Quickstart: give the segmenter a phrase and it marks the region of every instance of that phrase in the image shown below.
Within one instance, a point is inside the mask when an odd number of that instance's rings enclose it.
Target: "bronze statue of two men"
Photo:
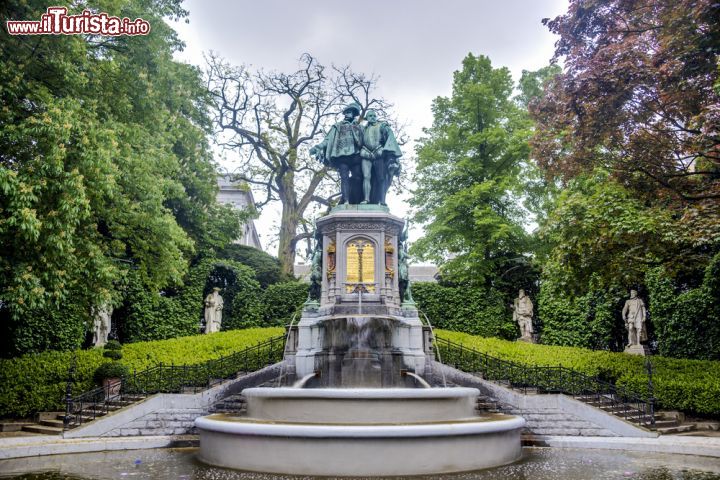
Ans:
[[[363,126],[357,120],[361,112],[361,107],[356,103],[351,103],[343,111],[344,119],[331,127],[323,141],[309,150],[310,154],[339,172],[341,185],[341,204],[386,204],[386,195],[394,177],[399,174],[400,166],[399,159],[402,154],[392,131],[387,123],[378,121],[376,112],[368,110],[365,116],[366,122]]]

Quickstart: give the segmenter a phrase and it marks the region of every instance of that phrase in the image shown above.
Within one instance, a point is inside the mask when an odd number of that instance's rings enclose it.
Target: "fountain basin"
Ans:
[[[244,390],[248,404],[248,416],[244,417],[219,414],[198,418],[195,423],[200,435],[199,460],[213,465],[249,471],[301,475],[338,476],[391,476],[447,473],[474,470],[511,463],[521,457],[520,433],[526,422],[520,417],[497,414],[477,417],[474,411],[474,403],[479,391],[468,388],[409,389],[326,389],[258,388]]]
[[[364,388],[341,389],[249,388],[243,391],[247,404],[247,417],[275,421],[318,423],[369,423],[388,422],[392,423],[448,421],[468,417],[476,417],[474,410],[479,390],[472,388],[419,389],[401,388],[373,389]]]

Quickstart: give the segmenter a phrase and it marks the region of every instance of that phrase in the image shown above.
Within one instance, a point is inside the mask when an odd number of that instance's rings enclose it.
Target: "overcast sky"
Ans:
[[[379,76],[378,94],[393,102],[399,118],[408,122],[407,132],[412,139],[420,137],[421,129],[433,123],[430,108],[433,97],[450,95],[452,75],[468,53],[488,55],[495,67],[506,66],[517,81],[523,69],[534,70],[547,65],[552,55],[555,39],[541,23],[541,18],[554,17],[567,11],[567,0],[370,0],[349,2],[337,0],[269,0],[211,1],[190,0],[183,4],[190,12],[190,24],[178,23],[174,25],[187,46],[178,59],[203,66],[203,53],[213,50],[235,65],[248,64],[268,70],[294,71],[303,52],[311,53],[323,64],[352,64],[353,70]],[[264,248],[275,255],[276,246],[271,245],[279,210],[268,208],[256,223]],[[409,213],[404,199],[394,195],[389,201],[391,211],[401,217]],[[404,147],[404,162],[412,162],[412,144]],[[421,236],[421,229],[414,228],[410,239]]]

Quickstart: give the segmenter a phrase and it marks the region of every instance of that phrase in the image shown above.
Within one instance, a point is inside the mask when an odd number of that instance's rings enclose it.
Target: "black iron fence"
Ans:
[[[570,396],[631,422],[650,429],[655,429],[655,409],[653,398],[645,399],[636,394],[616,385],[562,366],[530,366],[494,357],[463,345],[440,337],[435,337],[435,347],[440,351],[442,362],[463,371],[526,393],[530,391],[538,393],[560,393]]]
[[[157,393],[197,393],[224,381],[238,377],[283,360],[285,336],[278,336],[235,353],[199,364],[189,365],[166,365],[162,363],[139,372],[135,371],[129,375],[109,384],[74,396],[68,391],[65,401],[64,429],[70,429],[137,401],[149,395]]]

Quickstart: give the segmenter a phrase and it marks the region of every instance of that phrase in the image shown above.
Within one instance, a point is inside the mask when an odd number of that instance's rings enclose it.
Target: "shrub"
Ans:
[[[123,356],[121,351],[115,350],[107,350],[103,352],[103,357],[106,358],[113,360],[118,360],[122,359]]]
[[[118,362],[114,361],[112,362],[108,362],[103,364],[95,370],[93,377],[94,382],[99,385],[102,385],[104,379],[128,377],[130,371],[128,367]]]
[[[478,288],[472,288],[461,286],[444,286],[431,282],[418,282],[412,284],[412,294],[419,311],[424,314],[434,327],[480,335],[511,339],[518,337],[517,328],[512,319],[511,311],[505,303],[501,294],[493,290],[488,291]]]
[[[496,357],[530,366],[562,366],[573,369],[591,376],[597,376],[630,389],[643,397],[647,397],[648,381],[645,368],[645,357],[605,351],[594,351],[580,348],[529,344],[522,342],[510,342],[492,338],[483,338],[458,332],[438,331],[439,336],[467,346]],[[716,416],[720,415],[720,361],[689,360],[652,356],[654,394],[658,402],[658,408],[676,409],[699,414]]]
[[[85,326],[89,323],[90,319],[86,309],[80,305],[68,304],[32,310],[19,318],[12,318],[8,310],[0,307],[0,356],[8,357],[40,352],[51,349],[56,350],[73,350],[81,347],[85,334]]]
[[[591,279],[588,291],[581,295],[574,295],[572,290],[561,288],[551,279],[546,278],[541,285],[537,311],[539,320],[542,324],[541,337],[542,344],[569,346],[597,349],[623,350],[624,344],[624,323],[621,317],[621,313],[627,293],[618,286],[601,287],[595,278]]]
[[[290,323],[294,317],[298,321],[300,311],[308,296],[309,284],[302,282],[285,282],[268,286],[263,293],[262,301],[263,305],[263,321],[265,326],[282,326]]]
[[[109,340],[104,346],[105,351],[106,350],[118,350],[116,351],[122,350],[122,346],[120,342],[116,340]]]
[[[720,300],[717,290],[717,276],[720,272],[720,254],[716,254],[707,267],[702,285],[696,288],[681,290],[669,277],[663,268],[650,269],[646,276],[650,299],[649,304],[650,318],[655,328],[659,351],[662,355],[675,357],[714,360],[720,360]]]
[[[26,417],[38,411],[61,410],[70,366],[76,355],[76,367],[73,386],[73,393],[80,393],[92,389],[94,373],[104,361],[100,348],[71,352],[49,351],[0,361],[0,417]],[[238,351],[283,333],[282,328],[266,328],[228,331],[207,335],[199,335],[155,341],[133,343],[124,345],[122,364],[133,370],[139,371],[158,364],[197,364]]]

